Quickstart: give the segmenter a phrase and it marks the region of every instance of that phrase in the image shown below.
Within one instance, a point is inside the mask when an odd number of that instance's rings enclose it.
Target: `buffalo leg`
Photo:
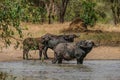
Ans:
[[[44,58],[45,59],[49,59],[48,55],[47,54],[48,47],[45,47],[43,52]]]
[[[28,54],[29,50],[27,50],[26,57],[27,61],[28,59]]]
[[[28,54],[29,50],[24,49],[23,52],[23,59],[28,59]]]
[[[23,50],[23,59],[25,59],[25,56],[26,52],[27,51]]]
[[[54,65],[56,63],[58,59],[57,58],[57,54],[55,52],[54,56],[54,60],[53,58],[52,62]]]
[[[39,58],[41,61],[42,55],[42,50],[40,48],[39,53]]]
[[[62,63],[62,59],[60,59],[62,58],[58,59],[58,64],[61,64]]]
[[[77,64],[83,64],[83,58],[81,59],[77,59]]]

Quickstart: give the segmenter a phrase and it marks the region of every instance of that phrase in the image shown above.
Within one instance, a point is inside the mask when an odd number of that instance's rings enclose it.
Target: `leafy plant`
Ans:
[[[96,11],[95,9],[96,3],[89,1],[82,1],[82,11],[80,17],[84,20],[85,24],[92,26],[94,25],[97,20]]]
[[[15,34],[16,31],[18,33],[20,38],[22,38],[23,37],[22,32],[22,30],[20,26],[21,16],[21,7],[19,3],[19,1],[15,2],[16,1],[6,0],[0,5],[0,36],[1,40],[3,40],[5,42],[6,46],[11,44],[11,42],[10,38],[12,38]]]
[[[45,20],[46,16],[46,10],[41,6],[36,6],[32,1],[26,0],[21,0],[22,12],[22,21],[27,22],[40,23],[41,23],[43,19],[43,15]]]

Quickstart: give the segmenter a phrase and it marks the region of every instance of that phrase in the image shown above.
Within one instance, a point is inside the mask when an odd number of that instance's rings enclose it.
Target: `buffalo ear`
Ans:
[[[74,34],[70,36],[74,37],[72,38],[77,38],[81,36]]]
[[[67,39],[68,41],[69,37],[64,35],[63,37],[66,41]]]
[[[43,36],[45,37],[41,37],[43,41],[44,42],[48,42],[51,38],[48,36]]]
[[[81,40],[80,42],[76,43],[77,46],[81,48],[85,47],[86,41],[87,40]]]
[[[51,36],[46,36],[45,39],[47,41],[51,40]]]
[[[95,47],[99,47],[100,45],[101,44],[97,44],[93,43],[94,48]]]
[[[89,42],[93,44],[91,45],[95,47],[97,45],[93,42],[95,41],[90,40],[90,42],[88,39],[88,43]]]
[[[72,38],[79,38],[81,36],[79,35],[73,34],[68,37]]]
[[[81,48],[86,48],[86,46],[82,45],[78,46]]]

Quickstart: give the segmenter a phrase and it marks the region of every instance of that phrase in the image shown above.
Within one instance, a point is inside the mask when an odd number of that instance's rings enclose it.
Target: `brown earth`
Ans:
[[[95,59],[100,60],[120,60],[120,47],[111,47],[102,46],[94,48],[93,49],[87,56],[86,59],[93,60],[97,60]],[[0,61],[12,61],[23,60],[22,57],[22,50],[20,49],[15,49],[12,47],[10,47],[6,49],[4,48],[0,53]],[[38,57],[38,51],[30,51],[30,53],[29,57],[32,59],[38,59],[39,55]],[[53,58],[53,51],[49,49],[48,52],[48,56],[51,58]]]

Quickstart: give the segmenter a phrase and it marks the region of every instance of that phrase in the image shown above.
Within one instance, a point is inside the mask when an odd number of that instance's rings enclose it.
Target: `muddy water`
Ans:
[[[93,60],[95,61],[86,60],[83,65],[78,65],[77,66],[76,61],[65,62],[62,64],[51,64],[51,61],[46,62],[42,62],[38,60],[34,61],[35,60],[27,60],[29,61],[25,61],[9,62],[0,62],[0,80],[120,80],[120,62],[119,60],[113,61],[108,60],[110,61],[104,60],[106,61],[100,60],[101,61]]]

